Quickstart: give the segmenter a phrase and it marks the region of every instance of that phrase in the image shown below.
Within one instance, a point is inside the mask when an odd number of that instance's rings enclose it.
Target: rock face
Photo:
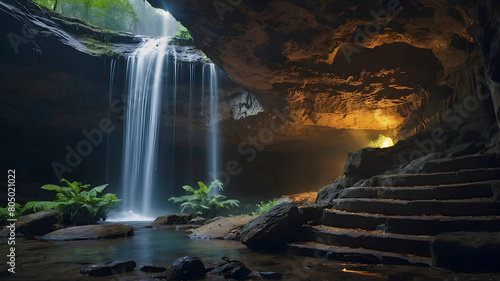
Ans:
[[[66,228],[49,233],[41,237],[41,240],[46,241],[53,241],[76,240],[99,239],[109,239],[132,236],[134,233],[133,227],[127,225],[119,224],[102,224],[100,225],[91,225],[71,227]]]
[[[286,243],[293,240],[304,220],[300,214],[298,208],[294,205],[290,203],[281,203],[273,208],[265,214],[249,222],[242,231],[241,236],[241,242],[251,249],[267,251],[277,251],[282,250]]]
[[[182,224],[186,224],[190,222],[192,218],[192,214],[185,214],[181,213],[179,214],[170,214],[164,215],[159,217],[154,220],[153,225],[169,225]]]
[[[391,159],[382,149],[378,148],[373,148],[367,147],[354,152],[350,152],[344,168],[344,174],[349,177],[362,179],[363,178],[368,178],[372,176],[376,175],[386,170],[393,164]]]
[[[202,50],[237,82],[254,92],[275,95],[282,99],[293,118],[292,126],[297,129],[306,126],[325,126],[335,128],[366,129],[397,129],[401,135],[406,136],[419,130],[430,120],[442,120],[442,114],[451,104],[469,97],[479,82],[467,85],[469,79],[477,78],[485,64],[495,74],[496,64],[482,59],[482,51],[493,61],[497,59],[498,47],[489,40],[498,31],[494,14],[499,9],[496,1],[474,3],[464,0],[452,3],[444,1],[360,1],[239,1],[201,2],[194,0],[147,0],[154,6],[166,9],[189,29],[198,47]],[[473,112],[474,118],[479,118],[485,111]],[[266,107],[266,97],[258,100]],[[464,65],[471,67],[463,71]],[[493,90],[498,98],[498,90]]]
[[[476,273],[483,272],[500,272],[500,260],[498,256],[500,252],[500,233],[478,232],[453,232],[451,233],[444,233],[437,236],[431,243],[430,249],[432,254],[431,265],[438,268],[443,268],[458,272],[472,272]]]
[[[46,210],[24,216],[19,217],[16,223],[16,233],[20,233],[28,235],[44,235],[57,229],[59,224],[62,222],[62,216],[60,212],[56,210]],[[6,233],[5,227],[1,232],[2,234]]]
[[[232,240],[237,239],[237,231],[240,227],[245,225],[258,216],[245,216],[243,217],[224,217],[202,226],[193,230],[189,237],[193,239],[230,239]]]
[[[131,271],[136,267],[136,261],[117,261],[115,262],[110,262],[105,264],[99,265],[93,265],[86,268],[80,269],[80,273],[95,277],[112,275],[121,274]]]
[[[202,261],[196,257],[185,256],[185,257],[180,258],[173,262],[169,267],[166,276],[167,280],[195,280],[200,278],[205,275],[205,267]]]

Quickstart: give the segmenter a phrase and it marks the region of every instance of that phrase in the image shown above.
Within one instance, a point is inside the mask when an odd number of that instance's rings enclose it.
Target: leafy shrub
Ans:
[[[186,27],[185,27],[181,24],[180,23],[179,28],[174,36],[175,38],[187,40],[192,38],[189,32]]]
[[[80,182],[70,182],[65,179],[60,180],[68,186],[61,186],[50,184],[45,185],[40,188],[57,192],[54,201],[30,201],[21,209],[21,213],[24,215],[44,210],[53,209],[61,211],[65,223],[80,224],[82,221],[86,223],[92,223],[101,220],[105,220],[109,211],[120,201],[114,194],[108,193],[100,197],[98,196],[107,186],[107,184],[102,185],[91,188],[90,184],[83,184]]]
[[[188,192],[192,193],[192,194],[179,197],[172,197],[168,200],[177,203],[181,203],[181,213],[188,207],[194,215],[198,215],[207,218],[212,218],[218,215],[228,215],[230,207],[239,207],[239,201],[234,199],[230,199],[222,201],[218,201],[227,198],[223,195],[213,194],[209,194],[213,187],[223,191],[222,184],[219,180],[215,180],[208,186],[202,182],[198,182],[199,188],[197,190],[188,185],[181,187]]]
[[[252,215],[261,215],[266,213],[272,208],[277,205],[278,205],[283,202],[279,200],[275,198],[276,199],[271,200],[266,203],[263,202],[265,201],[262,201],[258,204],[256,204],[257,210],[256,212],[252,212]]]

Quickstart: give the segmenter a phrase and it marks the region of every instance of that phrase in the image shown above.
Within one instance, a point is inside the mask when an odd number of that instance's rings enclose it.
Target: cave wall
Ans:
[[[193,0],[148,0],[152,5],[169,11],[190,30],[197,46],[202,50],[237,82],[256,94],[276,95],[292,116],[291,131],[300,132],[302,128],[310,126],[324,126],[339,129],[394,129],[394,135],[402,139],[436,123],[455,127],[456,123],[443,115],[449,110],[456,114],[456,106],[465,106],[466,98],[482,88],[477,78],[483,77],[490,82],[490,70],[496,50],[484,44],[494,45],[498,25],[495,1],[432,1],[428,0],[410,1],[387,0],[381,1],[213,1],[201,2]],[[469,110],[460,116],[462,124],[478,121],[487,128],[492,117],[492,103],[498,104],[493,84],[488,86],[493,95],[468,106]],[[278,103],[263,103],[268,112]]]

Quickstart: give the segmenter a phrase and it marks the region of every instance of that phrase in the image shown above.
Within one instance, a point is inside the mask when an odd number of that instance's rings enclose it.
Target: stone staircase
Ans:
[[[408,174],[380,175],[373,177],[367,182],[370,186],[344,188],[338,198],[331,202],[332,208],[323,210],[323,216],[318,225],[311,224],[302,226],[303,241],[288,244],[289,252],[300,255],[362,263],[406,264],[426,266],[430,264],[431,256],[430,245],[435,235],[447,232],[465,231],[480,232],[500,232],[500,203],[499,199],[500,187],[500,160],[497,154],[483,154],[427,161],[421,174]]]

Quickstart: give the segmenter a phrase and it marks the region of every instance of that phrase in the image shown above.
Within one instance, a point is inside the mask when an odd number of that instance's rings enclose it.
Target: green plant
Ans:
[[[65,179],[60,180],[68,186],[61,186],[50,184],[45,185],[40,188],[57,192],[54,201],[30,201],[20,210],[23,215],[49,209],[55,209],[61,211],[65,223],[73,223],[80,224],[82,221],[90,223],[106,219],[108,213],[116,204],[119,200],[114,194],[108,193],[100,197],[98,196],[107,186],[107,184],[102,185],[91,188],[90,184],[84,184],[75,181],[70,182]]]
[[[206,218],[212,218],[218,215],[228,215],[229,209],[233,207],[239,207],[239,201],[234,199],[230,199],[222,201],[227,196],[216,194],[209,194],[212,189],[216,188],[219,190],[223,190],[222,184],[219,180],[215,180],[208,186],[202,182],[198,182],[199,188],[197,190],[188,185],[184,185],[182,188],[186,191],[192,194],[179,197],[172,197],[168,200],[177,203],[181,203],[181,213],[187,208],[191,209],[193,214],[202,216]]]
[[[261,215],[267,213],[270,209],[279,204],[283,202],[276,198],[271,200],[266,203],[263,202],[265,201],[262,201],[258,204],[256,204],[257,210],[256,212],[252,212],[252,215]]]
[[[383,148],[394,145],[393,144],[392,139],[385,136],[386,135],[380,134],[377,139],[369,142],[368,146],[372,148]]]
[[[180,39],[189,40],[187,39],[192,39],[192,38],[189,32],[186,27],[185,27],[181,24],[179,24],[179,28],[175,34],[174,37]]]
[[[0,207],[0,225],[4,225],[8,218],[17,218],[20,214],[21,209],[21,205],[19,203],[15,203],[14,206],[7,206],[4,208]]]

